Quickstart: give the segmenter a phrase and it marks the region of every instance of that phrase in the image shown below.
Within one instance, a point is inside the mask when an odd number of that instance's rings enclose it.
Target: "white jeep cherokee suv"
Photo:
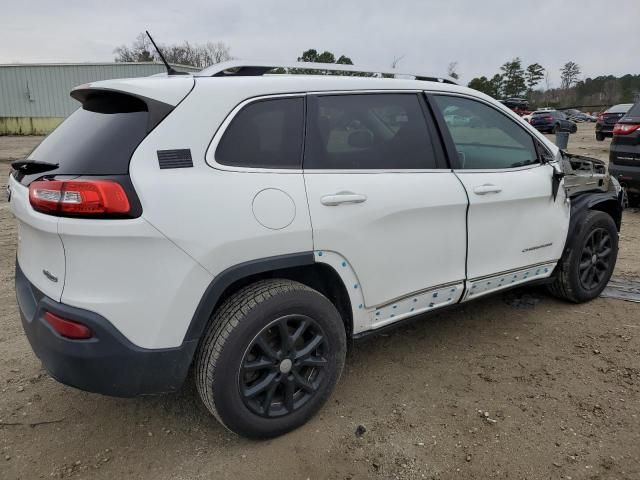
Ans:
[[[600,161],[566,155],[502,104],[476,91],[430,77],[354,76],[355,67],[296,63],[305,69],[337,70],[344,75],[270,74],[278,64],[227,62],[195,74],[103,81],[79,86],[70,93],[82,105],[23,161],[14,162],[8,189],[11,207],[19,224],[15,287],[24,329],[35,352],[55,379],[85,390],[123,397],[179,390],[192,368],[200,396],[209,410],[230,430],[249,437],[270,437],[292,430],[307,421],[328,399],[343,369],[348,341],[402,321],[526,283],[548,282],[552,293],[576,303],[592,299],[604,288],[616,263],[622,192]]]

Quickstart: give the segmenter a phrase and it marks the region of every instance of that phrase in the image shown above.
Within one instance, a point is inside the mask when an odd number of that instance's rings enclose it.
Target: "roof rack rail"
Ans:
[[[217,77],[260,76],[264,75],[275,69],[284,69],[285,71],[302,69],[307,70],[340,72],[361,73],[373,74],[377,76],[390,75],[395,78],[402,77],[412,77],[417,80],[437,82],[451,84],[456,84],[455,82],[444,77],[439,77],[414,73],[403,72],[391,69],[366,68],[353,65],[304,62],[260,62],[236,60],[232,60],[212,65],[192,75],[202,77]]]

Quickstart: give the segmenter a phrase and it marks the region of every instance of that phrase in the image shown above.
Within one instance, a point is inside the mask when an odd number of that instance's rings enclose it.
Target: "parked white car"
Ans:
[[[527,122],[528,123],[530,123],[533,116],[535,114],[545,113],[555,111],[555,109],[537,109],[537,110],[528,114],[522,116],[521,118]]]
[[[271,437],[303,425],[327,401],[343,369],[348,342],[415,317],[528,283],[548,283],[553,294],[577,303],[595,298],[606,285],[616,262],[623,194],[600,161],[563,155],[552,143],[491,97],[444,80],[416,75],[414,79],[359,77],[357,67],[299,63],[288,67],[345,71],[348,76],[268,75],[278,64],[232,62],[216,65],[196,74],[103,81],[79,86],[70,94],[83,105],[22,161],[14,162],[9,182],[10,206],[19,223],[15,288],[25,331],[33,348],[53,377],[66,384],[105,395],[130,396],[179,390],[191,368],[204,405],[230,430],[249,437]]]

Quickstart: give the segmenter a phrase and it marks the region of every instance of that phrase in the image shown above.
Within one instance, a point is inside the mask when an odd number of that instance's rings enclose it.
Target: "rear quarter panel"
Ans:
[[[130,167],[131,178],[142,204],[144,218],[201,265],[211,274],[215,276],[227,268],[246,261],[284,254],[312,251],[311,227],[302,172],[266,171],[261,173],[218,169],[208,165],[205,159],[210,143],[219,127],[234,107],[247,98],[265,93],[263,88],[255,83],[222,78],[197,80],[195,89],[141,144],[132,159]],[[295,215],[290,224],[280,229],[270,229],[261,225],[254,216],[253,201],[256,195],[266,189],[278,189],[285,192],[295,203]],[[157,150],[190,149],[193,162],[193,168],[159,170]]]

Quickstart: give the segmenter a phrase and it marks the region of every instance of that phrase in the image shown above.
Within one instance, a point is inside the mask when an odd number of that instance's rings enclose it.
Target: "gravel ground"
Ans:
[[[317,417],[298,430],[280,438],[261,442],[249,441],[228,433],[203,409],[191,384],[178,394],[136,399],[118,399],[84,393],[50,379],[30,349],[21,327],[14,297],[15,222],[2,195],[0,202],[0,460],[0,479],[70,478],[205,479],[216,478],[315,479],[404,478],[463,479],[505,478],[516,479],[640,479],[640,304],[601,298],[579,306],[556,300],[538,288],[523,288],[466,305],[357,344],[349,354],[344,374],[333,397]],[[628,209],[624,214],[620,254],[615,276],[640,276],[640,211]],[[0,176],[7,176],[9,158],[22,158],[40,138],[0,137]],[[570,150],[607,159],[608,142],[594,142],[593,125],[581,125],[578,133],[571,136]]]

